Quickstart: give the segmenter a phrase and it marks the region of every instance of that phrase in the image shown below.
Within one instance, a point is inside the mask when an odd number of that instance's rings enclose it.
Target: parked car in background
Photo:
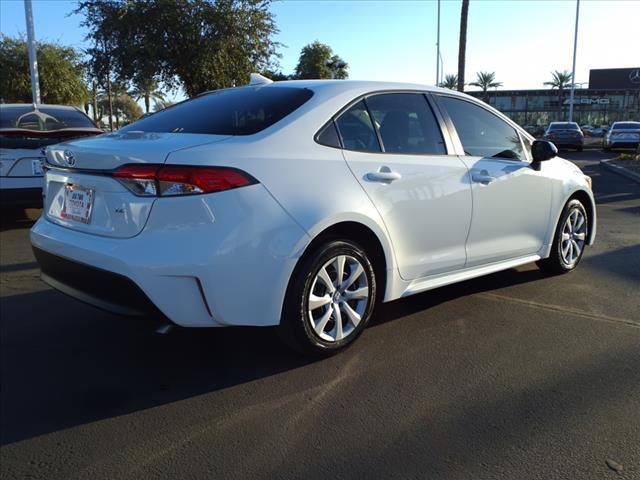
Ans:
[[[97,135],[103,133],[84,112],[74,107],[58,105],[40,105],[35,108],[30,104],[0,104],[0,205],[6,206],[35,207],[42,207],[42,197],[43,175],[42,163],[44,159],[43,148],[70,139]]]
[[[604,137],[609,130],[609,126],[603,125],[602,126],[596,127],[591,131],[591,136],[599,138]]]
[[[209,92],[168,108],[111,134],[68,142],[47,148],[45,212],[31,230],[31,242],[45,282],[79,300],[122,314],[151,315],[185,327],[276,326],[286,343],[311,355],[326,355],[346,347],[362,332],[378,304],[534,261],[544,270],[560,274],[573,270],[596,235],[596,214],[590,179],[573,163],[559,158],[552,143],[535,140],[510,119],[478,99],[450,90],[411,84],[338,80],[281,82]]]
[[[614,122],[610,129],[605,136],[603,140],[603,149],[606,151],[616,148],[623,148],[636,149],[640,143],[640,122],[630,121],[622,121],[620,122]]]
[[[579,151],[583,151],[584,140],[584,136],[578,124],[574,122],[551,122],[548,127],[544,135],[544,139],[553,143],[558,148],[574,148]]]
[[[592,125],[587,124],[585,125],[581,125],[580,128],[584,135],[585,136],[593,136],[593,131],[594,131],[596,127]]]

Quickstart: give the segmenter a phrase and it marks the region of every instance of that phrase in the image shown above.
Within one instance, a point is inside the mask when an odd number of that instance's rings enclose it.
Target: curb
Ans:
[[[612,161],[616,159],[609,159],[607,160],[601,160],[600,165],[604,168],[612,172],[616,173],[634,181],[640,184],[640,174],[633,172],[626,168],[610,163]]]

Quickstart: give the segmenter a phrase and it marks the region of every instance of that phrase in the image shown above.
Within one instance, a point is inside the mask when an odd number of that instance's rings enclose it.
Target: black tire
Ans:
[[[536,262],[537,266],[542,270],[552,274],[558,274],[567,273],[575,269],[583,256],[589,231],[589,218],[583,205],[578,199],[572,199],[566,204],[555,231],[553,243],[549,257]],[[585,241],[579,254],[575,260],[571,262],[567,262],[563,257],[562,250],[562,237],[564,228],[568,218],[576,209],[583,215],[585,224],[584,229]]]
[[[582,152],[583,151],[583,147],[581,146],[580,145],[577,149],[578,152]]]
[[[321,357],[329,356],[347,347],[360,335],[371,317],[376,303],[376,280],[374,270],[363,248],[356,243],[346,239],[330,239],[319,245],[309,252],[305,254],[296,267],[291,277],[283,307],[282,317],[278,332],[282,340],[289,346],[295,350],[306,355]],[[347,336],[340,340],[327,341],[318,334],[312,325],[308,308],[309,296],[317,276],[322,268],[335,257],[344,255],[355,259],[362,266],[364,278],[360,275],[360,281],[366,280],[368,289],[368,300],[357,326],[353,327]],[[332,321],[335,329],[335,316],[333,312],[326,326],[330,327]],[[344,276],[351,266],[346,264]],[[332,303],[326,310],[330,309],[338,303]]]

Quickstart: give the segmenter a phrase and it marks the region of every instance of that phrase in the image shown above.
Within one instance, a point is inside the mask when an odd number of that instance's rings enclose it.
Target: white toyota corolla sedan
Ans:
[[[570,162],[557,157],[554,145],[535,140],[511,120],[480,101],[458,92],[419,85],[356,81],[288,81],[209,92],[169,108],[108,135],[48,147],[45,210],[30,234],[44,282],[78,299],[110,311],[130,315],[153,315],[183,327],[277,326],[284,341],[305,353],[320,355],[338,351],[353,342],[366,326],[377,304],[531,262],[555,274],[573,270],[596,235],[596,212],[590,179]]]

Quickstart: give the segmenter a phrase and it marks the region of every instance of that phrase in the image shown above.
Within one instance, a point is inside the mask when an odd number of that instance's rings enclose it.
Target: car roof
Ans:
[[[613,125],[625,123],[634,124],[640,125],[640,122],[636,121],[617,121],[612,124]]]
[[[466,94],[449,89],[424,84],[397,82],[356,80],[317,80],[295,80],[279,81],[268,84],[261,85],[262,88],[287,87],[307,88],[318,92],[327,90],[336,91],[358,93],[362,94],[373,91],[394,90],[415,90],[429,92],[445,93],[468,98]]]
[[[4,104],[0,103],[0,108],[22,108],[27,107],[34,108],[55,108],[69,110],[79,110],[79,108],[74,106],[53,104],[39,104],[36,106],[31,103],[18,103]]]

